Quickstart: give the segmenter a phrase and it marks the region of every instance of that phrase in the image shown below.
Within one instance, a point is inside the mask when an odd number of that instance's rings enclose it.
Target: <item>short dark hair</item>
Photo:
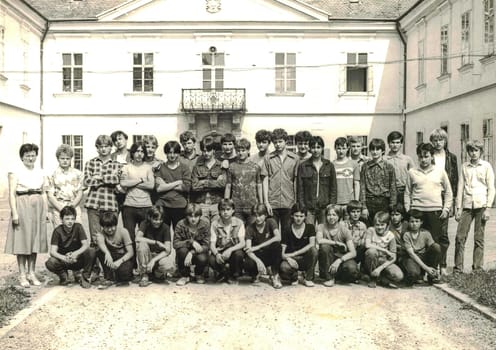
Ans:
[[[266,205],[262,203],[257,203],[259,204],[255,204],[252,208],[251,211],[253,215],[263,215],[268,216],[268,211]]]
[[[242,148],[245,149],[249,151],[251,147],[251,144],[249,140],[245,138],[242,138],[238,140],[235,145],[235,149],[237,150]]]
[[[234,145],[236,142],[236,137],[231,133],[225,133],[221,138],[221,144],[228,142],[232,142]]]
[[[164,213],[164,211],[162,207],[156,205],[151,207],[147,210],[147,219],[148,221],[155,220],[163,219]]]
[[[121,135],[127,140],[128,140],[128,135],[124,132],[120,130],[118,130],[113,132],[112,132],[110,136],[113,142],[115,143],[117,139],[117,137]]]
[[[348,214],[351,213],[352,210],[356,210],[357,209],[362,210],[363,208],[363,206],[361,202],[357,200],[350,200],[348,204],[346,206],[346,212],[347,210]]]
[[[306,216],[308,212],[308,210],[305,206],[300,204],[301,203],[296,203],[292,206],[291,211],[291,215],[298,212],[304,213]]]
[[[191,203],[187,205],[185,209],[185,216],[201,216],[202,214],[202,210],[200,205],[196,203]]]
[[[427,152],[431,154],[432,155],[434,155],[434,148],[432,144],[430,143],[421,143],[417,146],[416,151],[417,156],[421,156],[423,154],[421,153]]]
[[[270,144],[271,140],[271,132],[267,130],[263,129],[256,131],[255,138],[256,142],[268,141]]]
[[[146,153],[146,149],[144,145],[141,141],[139,141],[137,142],[132,144],[129,150],[130,155],[131,159],[135,160],[134,159],[134,156],[137,151],[141,148],[141,149],[145,155]]]
[[[107,211],[100,214],[100,218],[99,220],[100,226],[105,227],[110,227],[117,226],[118,220],[117,215],[115,212],[109,211]]]
[[[385,144],[384,140],[378,138],[374,138],[370,141],[369,146],[369,150],[376,149],[381,149],[384,153],[385,151]]]
[[[403,135],[398,131],[393,131],[389,133],[387,137],[387,142],[389,143],[393,141],[393,140],[397,140],[399,139],[402,144],[403,142]]]
[[[423,213],[420,211],[415,209],[411,209],[408,213],[408,219],[410,219],[412,217],[424,221],[423,218]]]
[[[77,213],[75,208],[72,206],[70,205],[66,205],[68,206],[65,206],[61,209],[59,214],[60,218],[61,219],[62,219],[66,216],[71,215],[75,217],[75,218],[77,217]]]
[[[380,211],[375,214],[373,222],[376,223],[389,223],[390,219],[390,216],[388,212],[382,211]]]
[[[280,128],[277,128],[273,130],[271,134],[271,141],[273,142],[276,140],[282,139],[286,141],[288,137],[288,135],[286,131],[284,129]]]
[[[295,135],[295,141],[296,143],[301,142],[310,142],[310,141],[312,138],[312,134],[308,131],[304,130],[306,131],[298,131]]]
[[[325,146],[325,144],[323,138],[319,136],[314,136],[310,139],[309,143],[309,147],[314,147],[314,145],[320,145],[323,149]]]
[[[195,135],[190,131],[188,130],[180,134],[179,139],[180,139],[180,143],[183,144],[187,142],[188,140],[192,140],[195,144],[196,143],[196,139]]]
[[[335,150],[338,146],[344,146],[349,147],[349,145],[348,140],[344,137],[338,137],[335,141],[334,146]]]
[[[224,198],[220,200],[218,204],[218,210],[220,211],[225,208],[232,208],[233,210],[235,209],[235,205],[233,200],[231,199]]]
[[[179,154],[181,151],[181,146],[178,141],[173,140],[166,142],[166,143],[163,148],[165,154],[170,153],[168,152],[172,151]]]
[[[25,153],[31,152],[34,151],[37,156],[38,154],[39,148],[36,144],[30,143],[24,143],[26,144],[21,145],[19,151],[20,158],[22,159]]]
[[[108,135],[100,135],[96,138],[95,143],[95,147],[106,145],[108,146],[112,146],[113,144],[111,137]]]
[[[202,151],[206,151],[215,150],[215,151],[219,150],[219,146],[218,144],[212,136],[208,135],[207,134],[200,142],[200,150]]]

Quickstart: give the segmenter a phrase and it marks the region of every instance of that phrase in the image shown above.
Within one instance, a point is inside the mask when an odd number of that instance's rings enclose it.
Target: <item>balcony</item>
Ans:
[[[186,113],[244,113],[246,110],[246,93],[244,89],[225,88],[227,89],[182,89],[182,111]]]

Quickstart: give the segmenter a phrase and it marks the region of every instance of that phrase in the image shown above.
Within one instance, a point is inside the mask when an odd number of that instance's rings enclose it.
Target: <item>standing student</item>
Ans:
[[[388,212],[392,209],[396,207],[397,201],[397,193],[395,171],[393,166],[389,163],[384,161],[383,156],[385,149],[385,142],[381,139],[373,138],[369,145],[369,149],[372,159],[363,164],[360,177],[360,200],[364,206],[362,213],[364,217],[368,219],[368,226],[373,225],[374,216],[377,212],[382,211]]]
[[[298,284],[298,271],[304,271],[304,277],[303,284],[307,287],[314,287],[314,282],[315,268],[318,258],[318,251],[315,245],[316,234],[314,225],[306,223],[307,209],[296,203],[291,209],[291,223],[286,226],[286,231],[282,231],[282,262],[280,268],[281,279],[288,280],[293,284]]]
[[[72,147],[68,145],[64,144],[58,147],[56,151],[56,155],[59,165],[52,175],[48,177],[49,187],[47,194],[48,203],[49,203],[51,221],[54,229],[61,224],[60,212],[62,208],[69,205],[74,207],[77,213],[76,217],[80,219],[81,212],[80,205],[83,195],[83,173],[79,170],[71,166],[71,161],[74,154]]]
[[[156,157],[156,151],[158,148],[158,142],[157,138],[153,135],[145,135],[142,140],[144,146],[146,151],[144,161],[152,166],[152,170],[155,171],[159,169],[163,162],[162,160]]]
[[[128,140],[128,136],[124,131],[118,130],[113,132],[110,136],[112,140],[115,150],[111,155],[112,159],[123,165],[131,162],[132,161],[130,152],[127,148]]]
[[[340,137],[335,140],[334,147],[336,154],[336,158],[333,163],[336,173],[337,200],[336,203],[341,206],[344,211],[348,203],[352,200],[359,200],[360,190],[360,167],[357,162],[354,161],[347,157],[349,148],[347,139],[343,137]]]
[[[415,209],[420,211],[423,215],[423,227],[430,232],[435,242],[439,244],[441,248],[441,269],[445,269],[446,253],[449,246],[449,238],[446,231],[443,229],[444,221],[448,219],[451,206],[453,202],[451,186],[446,172],[442,169],[434,168],[434,147],[429,143],[420,143],[417,148],[417,152],[419,167],[410,169],[405,192],[405,210]]]
[[[323,285],[327,287],[332,287],[335,283],[335,278],[345,282],[353,282],[359,279],[360,274],[358,268],[357,262],[355,261],[356,253],[352,235],[345,222],[341,221],[343,214],[341,207],[334,204],[329,204],[325,211],[325,222],[319,224],[317,228],[316,239],[319,246],[319,254],[318,256],[320,277],[324,280]]]
[[[196,150],[196,138],[192,132],[188,130],[182,133],[181,133],[179,138],[183,149],[181,153],[179,158],[181,162],[187,165],[191,172],[198,159],[200,155]]]
[[[242,220],[247,224],[251,224],[254,220],[252,209],[255,204],[263,202],[262,188],[261,171],[260,166],[250,161],[249,158],[250,143],[247,139],[243,138],[236,142],[237,161],[230,164],[227,173],[227,182],[224,195],[225,198],[232,198],[236,209],[234,215]]]
[[[336,173],[333,165],[329,160],[322,157],[324,146],[324,140],[319,136],[311,137],[310,144],[311,157],[300,163],[297,174],[297,194],[298,202],[302,207],[306,207],[308,211],[307,222],[312,224],[324,222],[325,212],[326,205],[336,203],[337,192]]]
[[[357,164],[360,168],[361,170],[362,165],[370,159],[362,153],[362,148],[364,147],[362,141],[358,137],[352,136],[353,137],[349,137],[350,156],[349,156],[351,160]]]
[[[296,173],[299,160],[298,156],[286,149],[286,143],[288,136],[287,132],[283,129],[278,128],[272,132],[271,139],[274,146],[274,151],[269,154],[264,160],[264,164],[261,171],[263,179],[263,199],[268,211],[269,216],[273,216],[277,223],[281,225],[281,232],[288,231],[291,219],[291,207],[296,203]]]
[[[312,138],[312,134],[308,131],[304,130],[306,131],[298,131],[295,135],[295,140],[297,151],[297,156],[299,157],[300,161],[303,161],[309,159],[312,155],[310,151],[310,146],[309,144]]]
[[[263,165],[265,156],[267,155],[271,140],[271,132],[265,129],[261,129],[256,132],[255,137],[256,144],[258,152],[251,155],[250,160],[255,163],[262,167]]]
[[[482,270],[484,261],[484,242],[485,226],[490,217],[490,209],[492,206],[495,194],[494,179],[494,172],[490,163],[481,159],[484,149],[483,142],[474,140],[467,143],[466,150],[469,157],[469,161],[462,164],[462,173],[458,185],[455,217],[458,222],[455,247],[455,272],[463,272],[464,253],[464,249],[467,236],[470,229],[471,222],[475,220],[474,227],[474,233],[473,270]]]
[[[389,151],[387,155],[384,156],[385,160],[393,165],[395,171],[397,194],[397,205],[400,212],[404,214],[404,195],[406,183],[408,175],[408,170],[416,166],[415,165],[411,157],[402,153],[403,139],[403,135],[397,131],[393,131],[387,135],[387,142],[389,147]]]
[[[227,133],[221,136],[221,153],[219,159],[222,163],[222,168],[228,169],[230,164],[231,164],[237,160],[237,154],[235,148],[236,143],[236,139],[234,135],[230,133]]]

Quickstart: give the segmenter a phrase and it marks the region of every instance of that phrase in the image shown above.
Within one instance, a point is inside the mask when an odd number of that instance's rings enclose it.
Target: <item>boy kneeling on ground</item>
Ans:
[[[97,256],[103,268],[105,281],[102,282],[98,289],[106,289],[116,282],[117,286],[128,285],[133,278],[133,263],[132,259],[134,255],[131,238],[128,232],[125,228],[117,228],[118,219],[115,212],[103,212],[100,217],[101,232],[98,232],[96,237],[99,250]]]
[[[73,270],[76,281],[80,283],[83,288],[91,288],[90,275],[95,259],[95,253],[94,249],[89,247],[89,241],[82,225],[76,222],[76,209],[71,206],[64,206],[60,212],[60,218],[63,223],[54,229],[51,240],[50,258],[45,263],[47,269],[52,272],[58,275],[60,285],[68,285],[68,270]],[[84,270],[81,276],[81,269]]]

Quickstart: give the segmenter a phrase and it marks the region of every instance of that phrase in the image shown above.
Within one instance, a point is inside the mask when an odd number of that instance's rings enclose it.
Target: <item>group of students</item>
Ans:
[[[103,280],[98,283],[102,290],[115,283],[126,284],[131,280],[147,287],[154,280],[165,280],[177,264],[177,285],[184,285],[191,281],[203,284],[208,277],[234,284],[242,275],[248,275],[255,284],[266,274],[274,288],[281,288],[284,281],[314,286],[316,270],[324,286],[331,287],[338,280],[349,283],[365,279],[371,288],[378,284],[395,288],[401,282],[410,285],[425,280],[435,284],[446,271],[446,252],[449,245],[446,224],[455,201],[454,216],[459,221],[455,249],[455,271],[463,271],[464,245],[471,223],[475,219],[474,270],[483,267],[484,229],[494,197],[494,174],[490,164],[481,159],[483,145],[478,141],[468,142],[466,149],[469,161],[463,164],[460,180],[455,156],[447,150],[447,133],[440,128],[431,132],[430,143],[422,143],[417,146],[418,166],[402,152],[403,135],[395,130],[387,136],[389,151],[386,155],[385,140],[373,138],[368,146],[370,158],[363,156],[360,139],[339,137],[334,143],[336,158],[333,162],[323,157],[325,140],[304,130],[295,134],[296,154],[287,149],[288,133],[281,128],[271,131],[259,130],[255,137],[258,152],[250,156],[250,141],[244,138],[238,140],[230,133],[221,136],[207,135],[200,142],[201,155],[196,152],[196,138],[189,130],[180,135],[180,142],[168,141],[163,148],[167,160],[162,162],[155,154],[159,144],[154,136],[147,136],[127,149],[127,135],[122,131],[98,137],[95,144],[98,156],[87,162],[83,173],[70,166],[73,150],[66,144],[57,149],[58,169],[48,178],[47,197],[55,229],[51,239],[50,257],[45,264],[47,268],[58,275],[61,284],[68,284],[68,270],[74,270],[76,279],[86,288],[91,286],[97,258],[103,270]],[[84,204],[88,215],[89,239],[80,223],[79,206],[86,188],[88,192]],[[123,227],[117,226],[119,213],[122,217]],[[28,266],[28,287],[33,278]],[[169,262],[174,249],[175,265]],[[274,150],[268,151],[271,142]]]

